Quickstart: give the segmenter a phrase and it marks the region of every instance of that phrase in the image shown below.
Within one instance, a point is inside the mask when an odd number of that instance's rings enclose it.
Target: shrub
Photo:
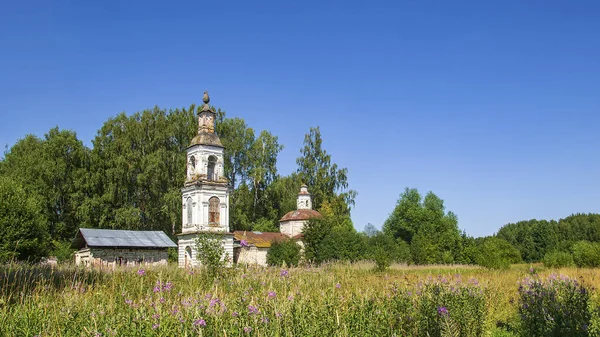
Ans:
[[[554,268],[569,267],[574,265],[573,257],[570,253],[566,252],[560,252],[556,251],[554,252],[550,252],[545,254],[543,261],[544,265],[549,268]]]
[[[511,263],[516,263],[521,261],[521,257],[519,251],[507,241],[499,238],[492,237],[484,240],[480,247],[480,253],[478,257],[478,264],[487,268],[494,269],[507,269]]]
[[[575,243],[573,247],[573,259],[575,264],[579,267],[596,267],[600,266],[600,244],[596,243],[592,243],[587,241],[580,241]]]
[[[222,238],[219,234],[204,233],[199,235],[196,240],[197,258],[210,277],[215,277],[220,275],[226,265],[228,257],[222,243]]]
[[[459,281],[449,282],[443,278],[439,278],[435,281],[430,281],[420,286],[420,298],[418,306],[418,336],[483,336],[487,312],[485,297],[482,289],[477,285],[477,281],[473,278],[470,282],[464,283]]]
[[[521,320],[521,336],[588,336],[588,327],[592,316],[588,310],[588,304],[590,297],[588,290],[576,281],[564,276],[559,276],[552,274],[544,281],[537,279],[527,279],[522,282],[519,288],[519,312]]]
[[[267,253],[267,264],[271,266],[281,266],[284,264],[287,266],[297,266],[300,258],[300,252],[301,248],[295,241],[290,239],[291,240],[279,241],[273,242]]]

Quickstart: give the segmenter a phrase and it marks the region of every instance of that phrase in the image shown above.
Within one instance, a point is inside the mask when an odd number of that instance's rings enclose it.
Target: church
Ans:
[[[198,266],[195,240],[203,233],[219,234],[224,250],[224,258],[230,263],[242,263],[266,265],[266,255],[272,243],[277,241],[291,238],[302,246],[302,230],[309,219],[322,216],[319,212],[312,210],[312,201],[307,186],[301,186],[297,199],[297,209],[289,212],[280,219],[280,232],[231,231],[229,221],[229,195],[233,191],[224,173],[224,147],[215,131],[216,113],[209,105],[210,99],[206,91],[203,97],[203,105],[198,113],[198,132],[187,149],[187,162],[186,179],[182,190],[182,231],[178,236],[178,266],[183,268]]]

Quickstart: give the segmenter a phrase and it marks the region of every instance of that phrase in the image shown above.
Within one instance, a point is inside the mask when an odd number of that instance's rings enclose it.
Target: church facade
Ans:
[[[206,91],[203,98],[204,104],[198,114],[198,132],[187,149],[187,174],[182,191],[182,231],[178,236],[178,267],[189,268],[198,266],[196,243],[198,236],[205,233],[219,234],[224,248],[224,258],[230,263],[241,263],[266,265],[266,255],[272,242],[291,238],[302,246],[302,232],[309,219],[322,216],[319,212],[312,210],[312,201],[306,185],[302,186],[297,198],[297,209],[289,212],[280,219],[280,232],[231,231],[229,224],[229,198],[231,187],[224,173],[224,147],[215,131],[216,112],[209,106],[210,99]]]

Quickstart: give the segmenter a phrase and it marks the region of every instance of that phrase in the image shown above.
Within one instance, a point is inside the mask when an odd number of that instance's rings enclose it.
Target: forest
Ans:
[[[323,147],[320,129],[315,127],[308,130],[296,161],[297,167],[294,173],[284,176],[277,173],[277,155],[284,147],[270,131],[257,131],[240,118],[228,118],[223,110],[217,109],[216,129],[225,148],[225,173],[233,189],[230,199],[230,226],[232,230],[278,231],[278,221],[285,213],[296,208],[296,195],[301,184],[307,184],[313,196],[313,207],[323,215],[322,219],[311,221],[305,231],[306,257],[312,262],[374,260],[384,267],[393,262],[413,264],[478,264],[493,268],[504,268],[516,262],[543,262],[555,266],[595,266],[600,259],[600,214],[575,214],[559,220],[530,220],[503,225],[494,236],[474,238],[459,229],[457,215],[445,209],[443,200],[431,191],[423,195],[413,187],[401,192],[396,205],[380,230],[369,223],[361,233],[356,231],[350,216],[356,193],[349,185],[346,168],[338,167]],[[181,209],[180,190],[185,178],[185,151],[197,130],[197,106],[193,104],[186,108],[166,109],[156,107],[129,115],[122,113],[107,120],[98,131],[89,149],[78,137],[75,131],[53,128],[42,137],[27,135],[5,151],[0,166],[0,262],[17,261],[35,262],[47,256],[55,256],[60,260],[69,260],[73,254],[69,244],[80,227],[163,231],[172,237],[181,230]]]

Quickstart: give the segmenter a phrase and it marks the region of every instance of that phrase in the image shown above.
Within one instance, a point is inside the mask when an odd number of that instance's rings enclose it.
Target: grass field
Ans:
[[[526,278],[545,277],[553,273],[567,275],[578,280],[590,290],[600,284],[600,269],[574,269],[546,270],[540,266],[520,265],[504,271],[491,271],[477,267],[459,266],[392,266],[387,272],[375,273],[369,263],[327,265],[317,268],[265,268],[253,267],[229,269],[220,279],[212,280],[198,270],[190,271],[171,266],[139,269],[124,268],[112,271],[90,271],[68,266],[51,267],[14,265],[0,267],[0,336],[365,336],[446,335],[517,336],[511,329],[518,326],[518,296],[519,282]],[[599,303],[596,292],[592,291],[592,304]],[[594,315],[591,325],[596,326]]]

